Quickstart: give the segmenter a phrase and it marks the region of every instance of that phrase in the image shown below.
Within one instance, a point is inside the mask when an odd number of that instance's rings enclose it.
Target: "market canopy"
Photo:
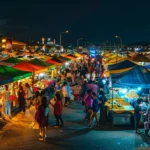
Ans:
[[[73,54],[69,54],[66,56],[76,58],[78,57]]]
[[[63,57],[73,60],[75,60],[77,57],[72,56],[68,55],[64,55]]]
[[[4,76],[0,76],[0,85],[3,85],[13,82],[13,78]]]
[[[64,63],[65,61],[58,59],[60,58],[54,57],[50,59],[50,60],[60,63]]]
[[[38,66],[47,67],[53,66],[53,64],[48,63],[40,59],[34,58],[36,59],[32,59],[32,60],[28,62],[30,63]]]
[[[126,60],[122,61],[116,64],[108,65],[108,70],[117,70],[129,68],[136,66],[137,64],[129,60]]]
[[[127,58],[120,56],[114,55],[108,59],[107,62],[108,66],[110,64],[115,64],[122,61],[126,59]]]
[[[150,87],[150,73],[145,67],[141,66],[138,66],[138,65],[134,67],[130,70],[126,72],[115,74],[111,74],[112,79],[114,87],[115,86],[125,86],[129,87],[127,86],[132,87]]]
[[[11,57],[2,61],[4,62],[16,64],[22,62],[23,62],[23,61],[19,59],[14,57]]]
[[[145,68],[150,69],[150,64],[149,64],[145,66]]]
[[[32,74],[32,73],[19,70],[15,69],[14,68],[1,65],[0,68],[0,76],[3,76],[13,78],[14,81],[26,78],[26,77],[30,77]]]
[[[71,61],[71,59],[64,57],[60,55],[58,58],[61,60],[67,61],[67,62]]]
[[[50,59],[45,62],[56,65],[60,65],[62,64],[56,61],[54,61]]]
[[[18,64],[17,63],[14,67],[13,65],[13,68],[21,70],[30,72],[34,72],[38,73],[46,71],[47,69],[43,67],[31,64],[31,63],[26,62],[22,62]]]
[[[133,56],[131,59],[136,62],[150,62],[150,59],[147,57],[141,54],[136,54],[138,55]]]
[[[0,61],[0,65],[7,66],[11,67],[15,65],[16,64],[6,62]]]

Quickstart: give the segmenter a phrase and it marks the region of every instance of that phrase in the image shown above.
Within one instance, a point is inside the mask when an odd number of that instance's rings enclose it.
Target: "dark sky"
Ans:
[[[105,40],[116,41],[113,36],[118,35],[122,37],[124,43],[133,43],[131,42],[150,40],[150,0],[92,0],[87,0],[81,3],[69,1],[68,2],[60,0],[55,1],[45,0],[42,1],[38,0],[33,0],[22,2],[13,0],[13,2],[8,0],[4,1],[4,0],[0,4],[0,33],[19,39],[24,40],[32,39],[40,41],[41,37],[56,39],[56,42],[59,42],[59,34],[67,29],[71,32],[67,35],[63,35],[63,42],[76,44],[76,39],[82,37],[84,40],[84,42],[89,41],[96,43],[101,43],[107,41]]]

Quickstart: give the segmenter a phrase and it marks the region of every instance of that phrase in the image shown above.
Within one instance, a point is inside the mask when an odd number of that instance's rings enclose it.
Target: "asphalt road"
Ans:
[[[49,122],[50,126],[48,128],[48,134],[47,132],[48,137],[46,142],[42,142],[38,140],[38,133],[39,135],[38,125],[36,124],[33,129],[30,129],[29,126],[34,119],[34,112],[35,112],[34,108],[27,110],[26,114],[19,113],[16,115],[9,121],[0,130],[0,150],[29,150],[33,149],[38,150],[50,150],[48,149],[55,150],[94,150],[146,150],[150,149],[150,137],[146,137],[144,134],[140,135],[137,135],[134,130],[125,130],[125,128],[116,128],[110,129],[110,127],[94,128],[88,128],[83,120],[84,116],[83,109],[80,102],[73,102],[68,108],[64,108],[63,118],[65,123],[63,128],[59,129],[54,128],[53,125],[55,125],[55,119],[53,115],[53,111],[50,107],[50,113]]]

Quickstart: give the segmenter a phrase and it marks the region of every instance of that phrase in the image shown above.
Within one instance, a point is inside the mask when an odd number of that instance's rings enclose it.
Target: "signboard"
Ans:
[[[96,57],[96,48],[90,48],[90,57]]]

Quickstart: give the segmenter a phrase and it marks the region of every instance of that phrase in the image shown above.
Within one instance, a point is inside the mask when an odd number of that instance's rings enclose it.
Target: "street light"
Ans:
[[[78,38],[80,39],[77,39],[77,47],[78,49],[79,41],[80,40],[82,40],[82,38]]]
[[[116,35],[115,38],[121,39],[120,40],[120,44],[122,50],[122,37]]]
[[[116,38],[120,39],[120,43],[121,49],[122,51],[122,37],[116,35],[115,38]],[[118,47],[117,49],[116,61],[116,65],[118,61]]]
[[[67,30],[65,32],[61,32],[60,35],[60,51],[61,49],[62,38],[62,34],[66,34],[70,32]]]

